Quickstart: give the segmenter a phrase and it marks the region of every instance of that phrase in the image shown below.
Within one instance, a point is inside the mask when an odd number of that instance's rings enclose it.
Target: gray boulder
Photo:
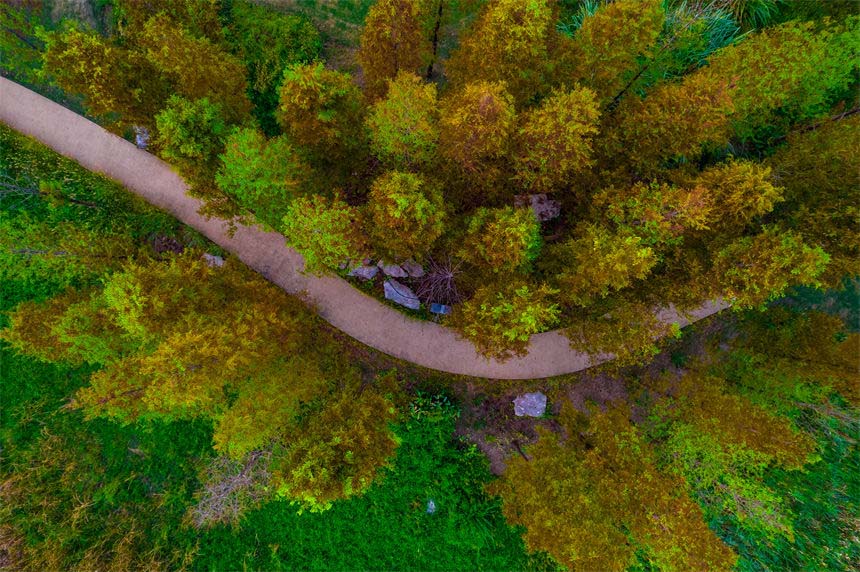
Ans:
[[[350,276],[354,276],[359,278],[363,280],[370,280],[374,278],[379,272],[379,268],[376,266],[361,265],[352,269],[349,273]]]
[[[410,277],[414,278],[418,278],[425,275],[424,267],[413,260],[408,260],[400,265],[407,273]]]
[[[407,272],[400,266],[395,264],[390,264],[380,260],[378,263],[379,268],[381,268],[384,274],[391,277],[400,278],[404,278],[409,276]]]
[[[556,218],[561,214],[561,203],[555,200],[549,199],[547,195],[543,194],[525,195],[517,195],[515,198],[515,206],[520,207],[524,207],[528,206],[532,209],[534,214],[538,221],[542,222]]]
[[[410,309],[417,310],[420,308],[420,302],[418,298],[411,289],[393,279],[389,279],[384,284],[384,292],[385,298]]]
[[[543,393],[537,392],[532,393],[527,393],[517,397],[513,400],[514,406],[514,411],[516,416],[524,416],[539,417],[543,415],[546,409],[547,403],[547,397]]]

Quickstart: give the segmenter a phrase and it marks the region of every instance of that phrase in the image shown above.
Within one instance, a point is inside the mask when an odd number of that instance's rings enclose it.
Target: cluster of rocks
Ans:
[[[398,264],[386,261],[380,259],[375,265],[371,259],[366,259],[359,264],[351,268],[348,274],[365,281],[372,280],[381,272],[386,278],[384,285],[384,292],[385,298],[408,308],[416,310],[420,308],[420,300],[412,289],[396,279],[420,278],[426,274],[423,266],[414,261],[410,260]],[[557,201],[548,198],[547,194],[534,194],[532,195],[517,195],[514,202],[517,207],[530,207],[538,221],[543,222],[557,218],[561,211],[561,204]],[[341,268],[348,267],[346,263]]]
[[[425,269],[416,262],[411,260],[398,264],[380,260],[374,265],[371,260],[367,259],[360,264],[352,268],[348,274],[365,281],[374,279],[381,271],[387,278],[383,285],[385,298],[408,308],[415,310],[420,309],[420,300],[411,288],[396,280],[396,278],[419,278],[425,275]]]

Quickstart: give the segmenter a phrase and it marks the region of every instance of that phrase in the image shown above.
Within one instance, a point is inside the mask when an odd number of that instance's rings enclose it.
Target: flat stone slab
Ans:
[[[515,416],[523,416],[540,417],[545,413],[547,404],[547,397],[543,393],[537,392],[532,393],[527,393],[517,397],[513,400]]]
[[[401,264],[401,267],[407,272],[409,276],[413,278],[417,278],[421,277],[425,275],[425,271],[423,266],[412,260],[409,260]]]
[[[374,278],[378,273],[380,269],[376,266],[360,265],[353,269],[349,272],[349,276],[354,276],[359,278],[363,280],[369,280]]]
[[[386,263],[382,261],[378,261],[378,266],[382,269],[383,273],[389,276],[397,278],[404,278],[410,276],[400,265]]]
[[[420,309],[420,301],[413,291],[408,287],[392,279],[388,279],[384,284],[384,290],[385,298],[411,309],[416,310]]]

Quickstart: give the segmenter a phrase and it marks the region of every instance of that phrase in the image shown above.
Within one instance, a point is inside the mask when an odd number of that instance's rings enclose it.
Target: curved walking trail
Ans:
[[[241,225],[233,237],[229,236],[224,221],[199,216],[200,201],[186,196],[187,185],[166,163],[81,116],[7,79],[0,77],[0,122],[34,138],[87,168],[117,181],[152,204],[169,212],[186,224],[196,229],[272,282],[292,294],[306,293],[324,319],[358,341],[397,358],[429,368],[456,374],[499,379],[537,379],[579,371],[607,360],[612,356],[591,357],[571,349],[567,338],[559,331],[538,334],[532,337],[528,355],[503,362],[486,359],[477,354],[472,344],[458,337],[455,331],[434,323],[413,319],[361,292],[342,279],[334,275],[319,277],[302,274],[303,261],[300,255],[286,245],[283,235]],[[660,311],[661,320],[685,325],[726,308],[723,303],[707,303],[687,318],[670,309]]]

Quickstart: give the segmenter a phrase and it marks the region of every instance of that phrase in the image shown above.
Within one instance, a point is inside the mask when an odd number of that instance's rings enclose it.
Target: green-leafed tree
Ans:
[[[390,81],[386,97],[373,105],[366,123],[370,133],[371,148],[377,157],[392,167],[402,169],[413,168],[429,164],[435,159],[439,135],[437,99],[435,84],[423,82],[419,76],[404,72]]]
[[[158,133],[157,143],[162,157],[177,167],[182,175],[193,185],[205,186],[211,183],[219,166],[219,155],[224,148],[224,142],[230,131],[230,126],[225,118],[222,106],[205,98],[192,101],[179,96],[171,96],[165,108],[155,117]]]
[[[39,6],[13,6],[7,3],[0,6],[0,60],[2,64],[3,74],[19,81],[32,82],[36,81],[42,65],[42,42],[37,36],[37,27],[39,23]]]
[[[732,97],[734,108],[731,118],[735,134],[742,139],[755,139],[761,137],[760,130],[780,133],[787,125],[826,113],[833,103],[842,98],[850,98],[852,93],[850,89],[856,73],[860,44],[857,39],[860,17],[855,16],[838,23],[790,22],[763,30],[714,54],[702,72],[732,82]]]
[[[818,311],[792,311],[785,307],[771,306],[766,313],[747,313],[741,325],[743,336],[740,346],[750,362],[765,372],[765,376],[743,376],[743,369],[733,377],[736,384],[750,389],[773,408],[778,408],[773,399],[787,400],[792,407],[797,405],[798,396],[806,395],[807,391],[803,387],[811,382],[817,384],[820,398],[826,398],[834,389],[855,407],[860,406],[860,387],[857,383],[857,356],[860,351],[860,333],[851,330],[840,317]],[[778,389],[786,393],[780,396],[774,394]]]
[[[766,303],[783,295],[791,287],[800,285],[819,286],[817,278],[823,273],[830,258],[820,247],[807,245],[798,234],[790,231],[781,232],[770,226],[757,236],[740,238],[717,252],[714,258],[712,279],[720,295],[730,301],[736,309],[763,307]]]
[[[301,415],[303,406],[307,406],[328,394],[331,383],[309,356],[295,356],[286,359],[276,360],[267,367],[255,373],[251,381],[237,388],[239,395],[226,412],[218,418],[213,435],[213,445],[219,452],[239,461],[252,451],[273,447],[275,442],[285,435],[295,431]]]
[[[718,204],[708,189],[700,186],[681,187],[668,184],[654,182],[647,184],[641,182],[622,189],[609,188],[592,195],[592,205],[598,216],[612,222],[618,232],[639,237],[642,245],[656,249],[658,255],[662,247],[682,244],[684,232],[708,230]]]
[[[793,537],[792,516],[780,491],[773,490],[765,484],[765,471],[772,466],[794,471],[799,470],[816,456],[816,444],[810,436],[799,431],[788,418],[779,416],[733,391],[725,380],[704,373],[700,364],[695,365],[679,379],[660,378],[648,382],[648,388],[656,395],[672,395],[657,400],[651,411],[649,427],[651,438],[660,443],[659,449],[663,464],[671,471],[684,477],[692,494],[701,499],[710,517],[722,513],[732,514],[744,529],[772,536]]]
[[[14,217],[0,212],[0,276],[3,280],[27,282],[53,282],[65,285],[88,282],[100,276],[137,253],[138,249],[127,235],[111,232],[95,233],[79,225],[66,221],[59,222],[37,219],[25,213]]]
[[[497,209],[480,208],[468,219],[468,225],[462,248],[458,253],[460,257],[485,270],[504,274],[519,271],[526,271],[539,254],[541,246],[540,225],[531,209],[506,207]]]
[[[12,314],[12,327],[3,333],[16,349],[52,361],[99,364],[103,367],[92,374],[89,385],[76,393],[76,402],[90,416],[110,416],[127,422],[143,417],[171,419],[201,416],[216,418],[230,408],[230,394],[253,386],[255,373],[297,350],[312,319],[297,300],[286,299],[264,280],[232,262],[220,267],[210,267],[198,252],[190,251],[164,261],[129,262],[105,279],[103,288],[78,294],[71,292],[42,304],[24,304]],[[50,316],[37,331],[31,324],[35,316]],[[284,390],[273,386],[269,399],[279,399]]]
[[[511,357],[526,354],[531,335],[549,329],[558,322],[560,311],[554,300],[557,291],[545,285],[531,285],[522,280],[511,280],[499,285],[490,284],[479,288],[473,297],[460,305],[453,317],[453,323],[464,338],[472,342],[483,357],[505,360]]]
[[[225,31],[227,44],[247,67],[251,101],[254,105],[253,113],[266,135],[277,135],[278,127],[274,115],[279,103],[279,89],[286,67],[299,63],[308,63],[318,59],[322,49],[322,40],[318,31],[306,17],[283,13],[264,5],[259,5],[246,0],[230,2]]]
[[[267,140],[264,134],[253,128],[243,128],[235,131],[227,138],[224,152],[220,157],[222,165],[215,177],[219,189],[225,194],[235,199],[238,204],[252,212],[261,221],[274,228],[279,228],[291,201],[305,191],[311,172],[287,137],[281,136]]]
[[[365,258],[369,252],[366,237],[361,227],[359,210],[348,205],[338,196],[330,199],[319,195],[313,195],[309,197],[299,197],[290,204],[282,222],[282,228],[288,244],[295,248],[304,258],[306,270],[313,273],[320,273],[337,268],[341,264],[348,261],[359,261]]]

